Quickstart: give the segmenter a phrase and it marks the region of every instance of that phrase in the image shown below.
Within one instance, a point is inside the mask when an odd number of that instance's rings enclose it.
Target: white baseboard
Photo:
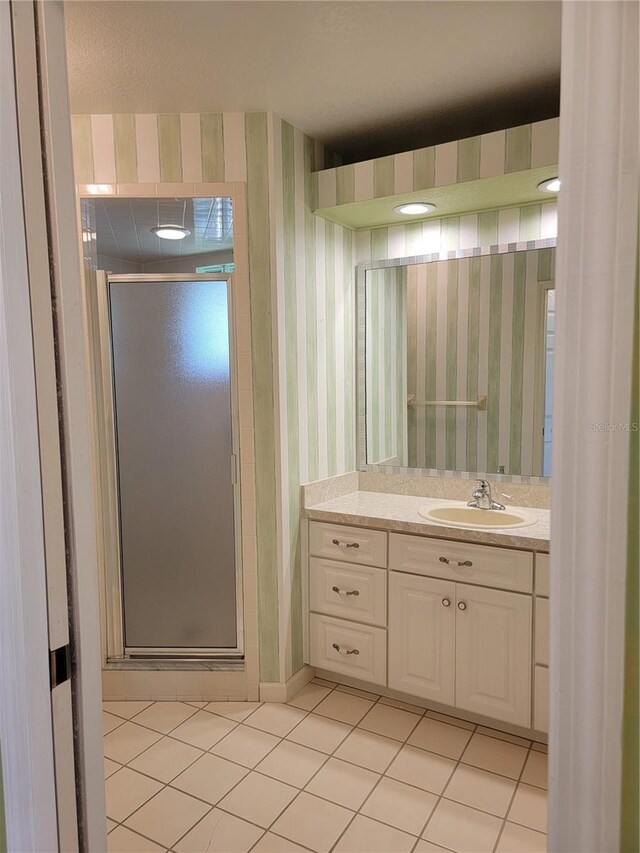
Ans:
[[[315,677],[315,668],[305,664],[302,669],[297,672],[286,682],[276,682],[260,683],[260,701],[265,702],[279,702],[283,703],[288,701],[292,698],[310,681]]]

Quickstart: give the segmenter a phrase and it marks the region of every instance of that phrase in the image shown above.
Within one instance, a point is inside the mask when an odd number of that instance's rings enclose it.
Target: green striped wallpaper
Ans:
[[[543,121],[381,158],[320,171],[314,178],[318,185],[318,209],[330,208],[339,205],[396,195],[442,186],[498,176],[558,164],[558,150],[559,118]]]
[[[474,471],[496,471],[501,464],[509,474],[540,474],[542,439],[534,432],[535,413],[541,426],[543,399],[541,377],[544,350],[543,327],[545,288],[539,283],[553,278],[554,248],[432,262],[407,267],[408,352],[413,354],[409,369],[407,391],[418,404],[408,408],[408,464],[412,467]],[[481,394],[487,397],[487,409],[422,406],[419,402],[433,400],[476,400]]]
[[[407,442],[407,330],[408,326],[407,303],[406,266],[386,269],[374,269],[367,272],[366,281],[366,311],[365,315],[366,333],[366,385],[367,461],[371,464],[383,464],[404,466],[408,465]]]
[[[377,260],[429,254],[494,245],[501,245],[531,240],[555,238],[557,234],[557,201],[551,201],[515,207],[484,211],[479,213],[428,220],[421,222],[359,230],[355,234],[356,264]]]
[[[76,181],[82,184],[241,181],[247,184],[256,485],[260,679],[264,682],[283,680],[302,667],[302,593],[300,555],[299,484],[351,470],[355,467],[354,245],[352,233],[313,215],[318,196],[312,173],[335,164],[336,156],[270,112],[244,113],[100,115],[74,115],[72,121]]]

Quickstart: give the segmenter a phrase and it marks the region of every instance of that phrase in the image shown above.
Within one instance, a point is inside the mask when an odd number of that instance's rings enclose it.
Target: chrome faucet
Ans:
[[[505,510],[505,505],[498,503],[492,499],[491,486],[487,480],[481,479],[477,479],[478,485],[477,489],[473,492],[471,500],[466,504],[471,507],[482,509]]]

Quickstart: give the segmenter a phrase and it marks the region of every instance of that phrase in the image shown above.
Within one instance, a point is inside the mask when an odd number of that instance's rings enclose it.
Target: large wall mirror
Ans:
[[[554,241],[537,242],[461,252],[446,260],[430,256],[366,264],[358,267],[358,468],[420,469],[426,473],[464,472],[524,478],[548,478],[551,473],[551,414],[554,337]]]

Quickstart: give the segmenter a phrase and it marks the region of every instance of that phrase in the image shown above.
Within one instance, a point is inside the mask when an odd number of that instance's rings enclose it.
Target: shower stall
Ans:
[[[109,659],[234,657],[242,654],[241,566],[237,420],[231,287],[232,275],[97,274],[97,287],[88,307],[93,348],[94,376],[101,404],[98,411],[102,492],[107,655]]]

